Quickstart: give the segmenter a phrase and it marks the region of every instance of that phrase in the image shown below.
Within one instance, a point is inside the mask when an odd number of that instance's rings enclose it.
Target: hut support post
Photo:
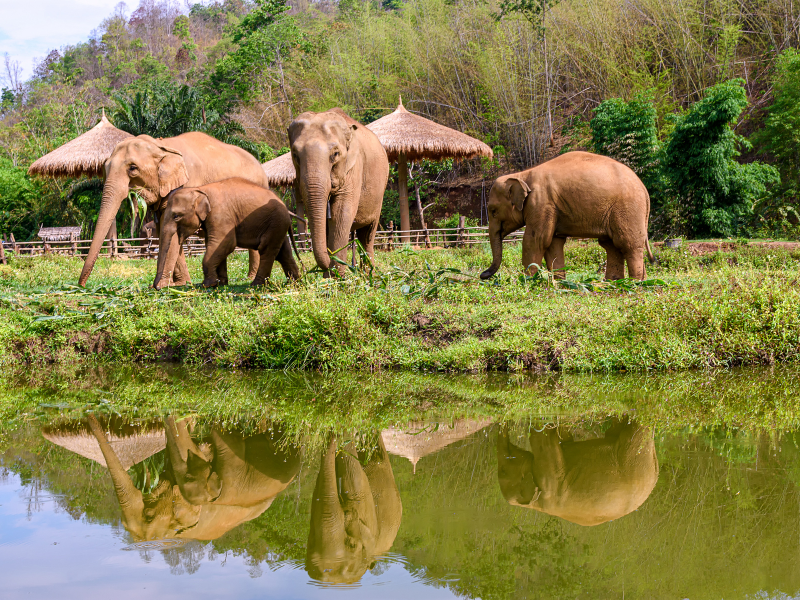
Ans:
[[[406,244],[410,243],[410,217],[408,195],[408,167],[406,157],[404,153],[400,153],[398,159],[398,180],[399,198],[400,220],[401,244]]]

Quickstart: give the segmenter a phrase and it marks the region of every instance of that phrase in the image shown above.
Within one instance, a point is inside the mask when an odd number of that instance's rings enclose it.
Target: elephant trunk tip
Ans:
[[[495,268],[488,268],[480,274],[480,279],[482,280],[486,280],[490,278],[496,273],[497,269]]]

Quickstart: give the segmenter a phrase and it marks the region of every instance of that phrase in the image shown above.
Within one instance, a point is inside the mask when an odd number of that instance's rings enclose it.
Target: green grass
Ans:
[[[504,267],[491,281],[481,282],[476,275],[491,262],[488,247],[379,253],[372,273],[353,273],[341,280],[324,280],[312,272],[299,283],[287,284],[278,272],[269,287],[254,291],[246,285],[246,254],[233,256],[229,269],[233,286],[210,291],[195,286],[156,292],[149,288],[155,269],[154,261],[99,260],[86,291],[75,286],[82,262],[59,257],[12,260],[9,266],[0,267],[0,363],[7,365],[80,362],[119,363],[170,361],[221,367],[314,370],[404,370],[458,372],[549,370],[585,372],[639,371],[796,362],[800,354],[800,252],[741,244],[736,250],[694,257],[686,250],[659,250],[659,265],[649,266],[649,282],[601,283],[598,273],[605,255],[596,243],[567,245],[568,282],[560,283],[545,277],[523,277],[517,247],[506,247]],[[199,257],[188,262],[193,281],[201,281]],[[304,263],[310,268],[312,256],[305,254]]]

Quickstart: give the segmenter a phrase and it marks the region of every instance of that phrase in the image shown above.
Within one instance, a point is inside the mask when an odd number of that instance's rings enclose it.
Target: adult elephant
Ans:
[[[322,459],[311,507],[311,519],[306,558],[306,570],[312,579],[333,583],[356,583],[380,555],[389,551],[399,530],[402,514],[402,505],[387,452],[379,434],[370,448],[356,452],[351,446],[339,451],[336,440],[332,438]]]
[[[640,507],[651,493],[658,478],[659,470],[652,431],[636,424],[614,421],[603,437],[592,439],[577,440],[563,428],[530,432],[530,452],[512,444],[505,428],[499,435],[497,444],[498,478],[502,494],[510,504],[533,509],[585,526],[591,526],[622,517]]]
[[[335,253],[340,260],[344,259],[343,249],[347,246],[351,230],[355,232],[358,239],[370,257],[374,256],[374,240],[379,221],[385,188],[388,180],[389,166],[387,155],[376,135],[337,108],[322,113],[306,112],[298,116],[288,128],[292,159],[296,170],[295,191],[305,210],[316,264],[328,274],[332,261],[329,253]],[[341,271],[344,265],[337,265]]]
[[[489,217],[489,235],[493,259],[491,266],[479,275],[483,280],[495,275],[502,262],[502,242],[505,236],[523,227],[522,256],[523,267],[532,275],[543,263],[559,277],[564,277],[564,245],[567,237],[596,238],[607,253],[606,279],[612,280],[623,279],[626,261],[630,278],[644,279],[646,275],[643,257],[645,248],[652,263],[654,259],[648,240],[648,226],[650,203],[648,191],[635,173],[628,167],[610,158],[585,152],[569,152],[531,169],[497,178],[491,189],[487,206]]]
[[[145,134],[119,142],[105,164],[105,180],[99,214],[91,245],[79,279],[79,285],[84,286],[91,273],[103,243],[123,201],[131,191],[136,191],[153,211],[159,228],[166,197],[170,192],[183,186],[194,187],[234,177],[240,177],[266,188],[270,185],[259,162],[252,155],[238,147],[226,144],[200,132],[190,132],[171,138],[155,139]],[[181,285],[190,281],[185,259],[181,251],[173,275],[174,284]],[[250,256],[251,278],[255,276],[258,264],[258,255],[251,251]]]

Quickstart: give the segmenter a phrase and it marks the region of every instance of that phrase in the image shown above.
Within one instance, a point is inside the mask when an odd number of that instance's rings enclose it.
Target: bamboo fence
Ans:
[[[423,248],[439,248],[466,247],[489,242],[488,227],[464,227],[411,230],[403,234],[410,237],[412,247]],[[79,257],[87,255],[92,239],[73,239],[61,241],[41,241],[17,242],[12,237],[9,241],[3,240],[0,249],[0,261],[11,253],[15,256],[42,256],[48,254]],[[101,255],[132,259],[155,259],[158,255],[158,238],[153,238],[106,239],[101,249]],[[388,228],[377,232],[375,242],[375,250],[386,251],[400,250],[403,246],[400,230],[394,229],[391,223]],[[191,235],[182,247],[186,256],[202,255],[205,251],[205,241],[201,238]],[[309,234],[294,232],[295,240],[299,251],[311,252],[311,242]],[[504,241],[510,243],[522,241],[523,230],[507,235]]]

